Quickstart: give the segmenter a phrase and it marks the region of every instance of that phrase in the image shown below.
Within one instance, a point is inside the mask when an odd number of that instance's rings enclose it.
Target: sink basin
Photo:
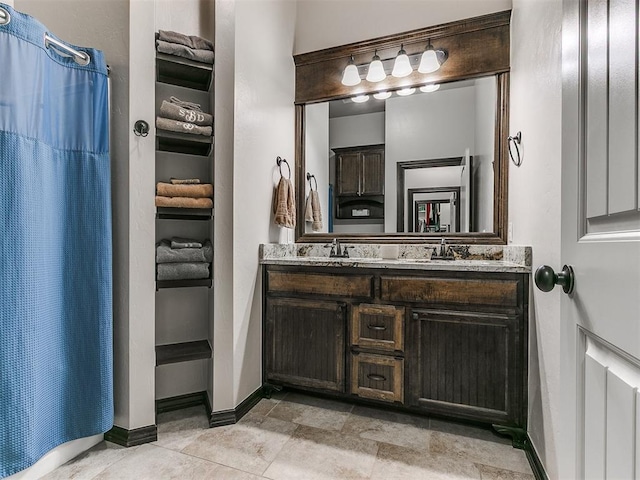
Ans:
[[[352,257],[332,257],[304,256],[296,257],[296,261],[297,260],[313,262],[338,262],[336,263],[345,262],[362,262],[381,261],[381,258]]]

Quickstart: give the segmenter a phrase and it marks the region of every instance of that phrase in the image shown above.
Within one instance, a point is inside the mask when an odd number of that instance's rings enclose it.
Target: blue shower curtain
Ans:
[[[0,479],[30,466],[50,450],[67,441],[105,432],[111,428],[113,420],[112,367],[112,285],[108,91],[107,69],[102,52],[92,49],[71,47],[89,54],[90,64],[82,66],[56,48],[44,45],[46,26],[0,2],[0,112]]]

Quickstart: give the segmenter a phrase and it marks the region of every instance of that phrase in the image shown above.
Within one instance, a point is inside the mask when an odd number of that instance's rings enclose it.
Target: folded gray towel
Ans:
[[[173,237],[171,240],[171,245],[170,245],[172,249],[198,248],[202,248],[203,244],[194,239],[191,239],[179,237]]]
[[[174,96],[170,96],[170,103],[177,105],[177,106],[191,110],[196,110],[194,111],[202,112],[202,109],[200,104],[193,102],[184,101]]]
[[[156,123],[156,127],[160,129],[176,132],[197,135],[212,136],[212,126],[199,126],[192,123],[188,123],[176,120],[161,117],[157,117]]]
[[[214,52],[210,50],[198,49],[193,49],[183,45],[157,40],[156,43],[158,52],[178,56],[203,63],[212,64],[214,63]]]
[[[214,50],[213,42],[207,39],[193,35],[187,35],[172,31],[158,30],[158,36],[159,40],[172,43],[181,44],[193,49]]]
[[[176,280],[199,279],[204,279],[209,278],[209,269],[210,265],[207,263],[164,263],[157,265],[157,280]]]
[[[160,110],[161,116],[167,118],[195,124],[201,126],[211,126],[213,123],[213,119],[212,115],[205,113],[180,107],[176,104],[163,100]]]
[[[202,248],[189,248],[171,249],[171,243],[167,240],[162,240],[156,248],[156,264],[171,263],[186,263],[203,262],[210,263],[213,259],[213,249],[210,241],[205,241]]]

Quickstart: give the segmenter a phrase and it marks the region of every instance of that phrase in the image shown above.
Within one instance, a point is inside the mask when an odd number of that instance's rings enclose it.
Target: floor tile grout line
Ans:
[[[273,463],[281,452],[282,452],[286,444],[293,438],[294,434],[298,431],[300,424],[297,424],[293,422],[289,422],[296,426],[296,427],[291,433],[288,439],[287,440],[278,451],[274,456],[267,466],[262,472],[260,475],[263,478],[265,473]],[[271,478],[269,477],[264,477],[267,478]]]
[[[103,473],[108,469],[112,467],[118,463],[122,461],[129,456],[135,454],[137,451],[137,447],[139,446],[135,446],[132,450],[127,452],[127,454],[122,456],[122,457],[115,461],[111,463],[97,473],[89,479],[87,480],[93,480]],[[132,447],[124,447],[126,451],[127,450]],[[54,469],[51,473],[56,471],[58,469]],[[103,440],[103,442],[108,442],[105,440]]]

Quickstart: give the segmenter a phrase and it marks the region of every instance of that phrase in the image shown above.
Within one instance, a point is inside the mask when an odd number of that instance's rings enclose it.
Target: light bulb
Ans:
[[[376,93],[373,95],[375,99],[383,100],[391,97],[392,93],[388,91],[383,91]]]
[[[355,103],[363,103],[367,101],[368,101],[369,97],[368,95],[357,95],[359,96],[352,97],[351,100]]]
[[[384,80],[386,77],[386,73],[384,70],[384,68],[379,56],[377,54],[377,50],[376,50],[369,66],[369,69],[366,78],[367,81],[372,82],[378,82]]]
[[[414,93],[416,89],[412,87],[410,88],[406,88],[396,91],[397,95],[402,96],[408,96]]]
[[[357,66],[355,65],[353,56],[351,56],[349,62],[344,71],[343,76],[341,83],[346,86],[353,86],[358,85],[361,81]]]
[[[413,70],[411,66],[410,61],[407,55],[405,50],[403,49],[403,45],[401,45],[401,48],[395,60],[394,65],[392,72],[392,76],[399,78],[407,76],[411,74]]]
[[[421,92],[428,93],[437,91],[440,87],[440,85],[438,84],[431,83],[422,86],[419,88]]]

